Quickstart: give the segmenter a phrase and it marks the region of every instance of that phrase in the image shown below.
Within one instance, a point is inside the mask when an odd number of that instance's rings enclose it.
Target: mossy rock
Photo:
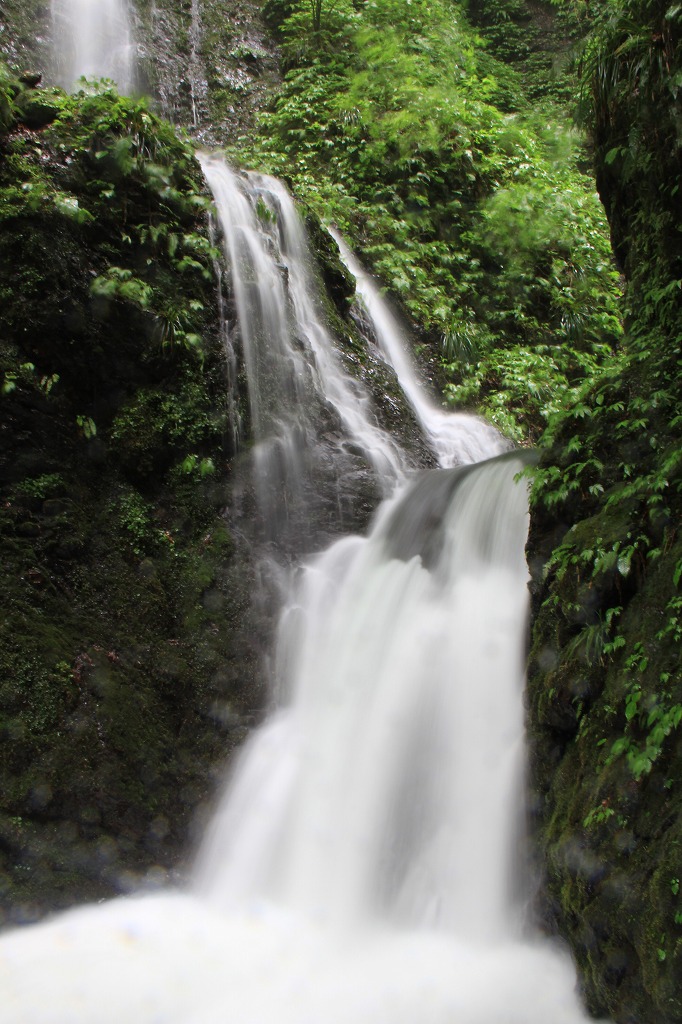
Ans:
[[[315,253],[326,292],[337,308],[341,316],[347,316],[355,295],[355,284],[354,279],[341,260],[338,247],[329,233],[321,224],[318,216],[313,211],[307,210],[304,223],[312,249]]]
[[[575,490],[549,509],[539,505],[530,522],[529,561],[533,570],[533,621],[528,683],[531,772],[538,846],[543,851],[547,888],[540,912],[550,928],[560,930],[570,941],[589,1008],[618,1022],[677,1024],[682,1020],[682,989],[679,965],[682,914],[676,891],[681,867],[679,822],[682,815],[682,700],[678,581],[682,550],[674,525],[680,517],[680,473],[664,435],[658,445],[635,443],[627,462],[643,480],[656,479],[660,464],[670,465],[665,500],[656,503],[651,485],[629,487],[629,497],[617,500],[626,484],[618,484],[612,449],[619,419],[631,386],[629,371],[608,387],[613,413],[604,412],[599,425],[589,424],[591,451],[603,464],[603,493],[597,489],[580,501]],[[575,428],[569,422],[544,454],[542,465],[562,466],[570,475],[570,437]],[[543,568],[552,549],[556,552],[549,568]]]
[[[212,792],[216,772],[263,698],[257,657],[262,639],[249,610],[250,566],[244,555],[239,562],[224,516],[229,480],[224,439],[229,433],[224,359],[215,300],[215,280],[200,169],[186,143],[141,104],[109,92],[69,99],[60,93],[61,117],[43,128],[11,130],[1,139],[6,158],[0,167],[0,325],[0,435],[2,585],[8,611],[0,628],[0,919],[19,923],[74,901],[127,891],[145,877],[158,880],[180,865],[191,844],[192,822]],[[141,151],[130,151],[131,127],[145,139]]]
[[[61,90],[28,88],[17,95],[16,102],[17,118],[29,129],[38,130],[52,123],[65,110],[66,104],[65,98]]]

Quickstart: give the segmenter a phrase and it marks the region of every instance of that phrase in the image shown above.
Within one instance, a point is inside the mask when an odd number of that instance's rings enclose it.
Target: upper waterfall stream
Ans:
[[[54,59],[56,78],[65,89],[72,90],[80,77],[113,79],[121,93],[128,93],[134,85],[134,48],[128,0],[50,0],[54,40]]]
[[[277,708],[245,745],[196,859],[194,876],[183,890],[142,894],[69,911],[45,923],[7,933],[0,941],[0,1022],[7,1024],[495,1024],[579,1024],[586,1020],[576,995],[571,959],[534,933],[528,921],[528,882],[525,858],[523,665],[527,604],[527,494],[517,477],[525,462],[490,427],[472,417],[446,415],[420,389],[399,331],[376,290],[344,247],[344,257],[359,281],[374,331],[443,469],[418,472],[393,438],[380,427],[365,388],[347,373],[317,304],[315,279],[301,221],[283,184],[260,175],[238,176],[216,157],[203,156],[202,165],[215,197],[234,296],[232,332],[248,377],[253,476],[263,543],[294,554],[299,561],[276,634]],[[313,556],[321,526],[333,512],[343,522],[343,490],[367,479],[382,501],[367,536],[344,535]]]
[[[261,174],[237,175],[218,157],[204,154],[200,157],[203,170],[215,197],[237,315],[232,328],[243,356],[248,392],[250,427],[254,443],[250,468],[260,518],[261,538],[289,554],[309,551],[313,536],[341,515],[350,493],[368,492],[372,501],[389,494],[404,476],[410,462],[393,438],[379,426],[369,396],[362,384],[344,371],[318,302],[304,229],[290,196],[280,181]]]

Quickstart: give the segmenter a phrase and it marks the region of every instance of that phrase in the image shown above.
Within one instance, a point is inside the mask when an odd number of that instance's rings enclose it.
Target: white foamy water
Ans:
[[[225,916],[191,895],[169,894],[138,899],[131,898],[71,912],[52,924],[39,925],[4,940],[0,948],[0,1020],[5,1024],[314,1024],[577,1024],[583,1020],[573,993],[574,975],[570,962],[547,945],[500,944],[477,947],[437,933],[368,929],[346,941],[283,909],[267,906]]]
[[[57,80],[67,90],[75,89],[80,77],[113,79],[121,93],[129,93],[134,86],[134,46],[128,0],[51,0],[54,61]]]
[[[497,458],[499,436],[472,418],[465,431],[484,464],[425,472],[409,483],[388,456],[373,464],[397,490],[381,507],[368,537],[344,537],[302,566],[282,615],[275,658],[279,677],[279,708],[247,741],[203,843],[189,890],[126,898],[61,914],[53,921],[9,933],[0,939],[1,1024],[428,1024],[580,1024],[587,1020],[575,993],[575,972],[568,956],[534,934],[527,921],[524,822],[523,655],[528,592],[524,545],[527,528],[526,488],[516,480],[524,461],[518,453]],[[248,219],[225,225],[226,236],[242,232],[251,269],[258,266]],[[280,326],[262,298],[258,345]],[[274,334],[272,362],[301,366]],[[264,426],[280,417],[280,406],[263,403],[254,414]],[[327,387],[325,361],[314,353],[315,372]],[[286,396],[297,391],[287,370],[281,385]],[[268,197],[279,194],[269,179],[259,185]],[[239,206],[239,197],[231,187],[225,201]],[[290,312],[297,324],[307,321],[308,313]]]
[[[521,462],[505,457],[467,471],[432,471],[385,506],[370,537],[342,539],[308,565],[282,622],[282,662],[287,672],[281,709],[247,744],[198,860],[193,891],[117,900],[64,914],[51,922],[11,933],[0,940],[0,1021],[15,1024],[223,1024],[415,1024],[577,1024],[586,1020],[575,994],[575,974],[567,956],[526,932],[522,863],[523,765],[522,656],[526,574],[523,558],[526,514],[524,486],[513,483]]]
[[[234,907],[244,898],[246,868],[250,895],[264,894],[331,926],[345,928],[377,920],[457,931],[473,936],[506,936],[520,929],[513,860],[520,814],[523,757],[522,670],[527,575],[522,551],[527,525],[525,487],[513,485],[522,462],[505,458],[471,473],[448,471],[428,473],[402,497],[388,504],[369,539],[342,539],[308,566],[284,620],[289,676],[285,707],[274,724],[254,737],[200,864],[201,886],[214,902]]]

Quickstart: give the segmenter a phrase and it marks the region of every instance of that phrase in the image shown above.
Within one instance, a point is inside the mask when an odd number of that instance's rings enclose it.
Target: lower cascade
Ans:
[[[521,688],[526,573],[523,557],[526,517],[524,487],[513,484],[522,460],[505,458],[488,462],[475,471],[430,471],[384,508],[369,539],[342,539],[308,565],[284,620],[282,639],[289,662],[284,707],[268,726],[255,735],[200,860],[198,885],[214,904],[228,909],[265,896],[332,930],[424,928],[478,940],[519,934],[521,922],[517,869],[509,852],[518,841],[523,756]],[[434,506],[444,519],[433,518]]]
[[[577,1024],[586,1020],[575,991],[575,972],[567,955],[534,932],[528,919],[529,881],[525,858],[523,665],[527,602],[527,494],[519,475],[527,459],[521,453],[508,453],[486,425],[467,417],[466,432],[482,462],[409,474],[389,450],[383,460],[393,491],[381,504],[368,537],[344,536],[300,566],[281,616],[276,648],[277,708],[246,743],[198,855],[193,877],[185,889],[137,895],[73,910],[44,923],[8,933],[0,941],[0,1022],[17,1024],[319,1024]],[[283,416],[252,397],[252,416],[267,438]],[[357,433],[337,379],[331,400],[338,421]],[[438,422],[449,437],[447,415],[429,418],[430,444],[438,452]],[[253,253],[253,228],[239,228]],[[282,341],[282,365],[297,366],[286,350]],[[327,372],[318,350],[315,372]],[[379,450],[373,433],[367,450]]]

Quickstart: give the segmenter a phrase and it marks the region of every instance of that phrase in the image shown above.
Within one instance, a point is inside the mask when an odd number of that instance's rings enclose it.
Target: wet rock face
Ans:
[[[201,33],[199,47],[207,84],[208,125],[213,127],[216,141],[225,145],[231,139],[252,129],[257,111],[263,108],[269,95],[277,86],[280,80],[278,50],[262,20],[261,5],[253,0],[223,0],[223,5],[204,0],[201,10]]]
[[[627,328],[620,367],[584,397],[588,414],[579,427],[568,418],[555,433],[541,463],[560,483],[550,503],[538,501],[532,516],[528,551],[534,604],[528,684],[529,721],[535,821],[547,883],[543,914],[549,925],[566,936],[576,957],[589,1007],[621,1024],[678,1024],[682,1019],[682,919],[680,846],[682,822],[682,676],[680,666],[681,499],[678,339],[681,331],[679,206],[672,208],[679,190],[679,103],[670,94],[670,76],[679,67],[681,27],[664,4],[624,3],[598,34],[600,72],[594,79],[593,135],[598,185],[610,222],[614,251],[626,277]],[[598,477],[579,480],[583,464],[571,440],[597,461]],[[647,90],[632,89],[632,81],[647,66]],[[668,304],[650,299],[669,291],[676,295]],[[635,23],[642,50],[631,47]],[[622,139],[638,137],[642,146],[622,145]]]
[[[31,70],[46,74],[51,66],[51,24],[49,0],[5,0],[0,11],[0,57],[4,60],[16,71]]]
[[[136,90],[155,99],[159,112],[173,122],[188,127],[205,146],[224,144],[251,128],[255,114],[279,79],[277,48],[261,16],[261,4],[253,0],[195,0],[185,3],[178,0],[130,0],[131,28],[135,46],[134,62]],[[49,0],[5,0],[0,11],[0,55],[16,73],[28,70],[42,76],[46,85],[55,82],[54,31]]]
[[[279,77],[276,46],[261,19],[261,5],[253,0],[195,0],[191,3],[181,3],[176,0],[136,0],[135,15],[140,87],[158,98],[162,115],[188,128],[204,146],[223,145],[252,128],[254,115]]]
[[[276,587],[263,587],[263,567],[238,522],[255,506],[232,443],[225,359],[199,168],[175,132],[137,104],[119,100],[115,93],[70,100],[57,92],[14,82],[11,92],[18,101],[2,142],[7,158],[0,169],[0,291],[0,370],[4,393],[0,405],[0,529],[3,545],[3,588],[10,610],[0,629],[0,923],[26,921],[74,901],[125,891],[142,880],[154,885],[180,867],[220,766],[243,737],[264,699],[262,653],[270,644],[278,607]],[[362,452],[342,443],[342,427],[330,410],[319,409],[321,438],[311,479],[316,493],[303,497],[315,510],[316,546],[321,547],[339,530],[364,530],[380,495]],[[335,301],[320,298],[347,367],[371,387],[384,425],[399,425],[414,441],[415,461],[428,458],[390,372],[343,317],[351,288],[327,243],[319,248],[320,276],[336,280]],[[30,112],[56,97],[70,117],[33,128]],[[132,125],[144,149],[128,161]],[[238,382],[236,405],[247,429],[245,398]],[[342,447],[344,466],[332,465]],[[154,151],[151,171],[143,154]]]

